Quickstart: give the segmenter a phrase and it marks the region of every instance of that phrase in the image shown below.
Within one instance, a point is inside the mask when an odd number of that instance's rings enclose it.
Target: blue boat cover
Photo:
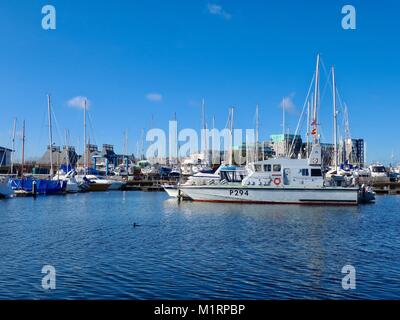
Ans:
[[[29,179],[11,179],[10,184],[13,190],[23,190],[27,192],[32,192],[33,181],[36,181],[36,192],[39,194],[56,194],[63,193],[66,189],[67,181],[57,180],[38,180],[27,178]]]

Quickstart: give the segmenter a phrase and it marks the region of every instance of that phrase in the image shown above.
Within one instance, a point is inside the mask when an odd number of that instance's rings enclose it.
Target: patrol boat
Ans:
[[[179,194],[183,197],[194,201],[213,202],[250,203],[291,204],[316,205],[357,205],[361,203],[374,201],[375,195],[370,189],[357,187],[347,187],[328,185],[324,180],[322,169],[320,144],[315,144],[312,148],[309,158],[303,159],[279,158],[255,162],[247,166],[247,175],[239,182],[237,178],[231,181],[225,178],[218,181],[214,179],[201,185],[187,183],[179,186]]]

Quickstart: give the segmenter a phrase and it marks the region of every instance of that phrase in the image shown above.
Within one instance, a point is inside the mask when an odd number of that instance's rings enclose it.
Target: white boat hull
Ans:
[[[66,188],[66,192],[69,193],[76,193],[80,191],[80,190],[79,186],[77,182],[73,182],[69,180],[68,180]]]
[[[268,187],[251,187],[253,188],[238,186],[183,186],[180,188],[182,195],[194,201],[213,202],[253,203],[289,204],[326,205],[358,205],[358,188],[334,188],[330,187],[316,188],[290,188]]]
[[[118,181],[110,181],[112,180],[108,181],[111,183],[110,188],[109,186],[108,190],[120,190],[125,184],[125,183]]]
[[[177,187],[176,186],[168,185],[163,185],[164,190],[166,191],[169,196],[173,198],[177,198],[179,194],[179,191]]]
[[[7,198],[11,197],[14,193],[13,189],[10,186],[8,182],[9,181],[0,181],[0,198]]]

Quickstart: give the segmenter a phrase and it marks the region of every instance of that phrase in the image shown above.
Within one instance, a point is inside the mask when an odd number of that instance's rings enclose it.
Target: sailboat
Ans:
[[[81,188],[79,183],[78,182],[75,177],[76,173],[75,170],[70,170],[70,171],[66,173],[62,170],[58,170],[56,174],[53,178],[54,181],[66,181],[66,192],[69,193],[75,193],[83,191],[85,191],[85,188]]]
[[[63,194],[66,192],[67,182],[62,180],[42,179],[38,179],[31,177],[24,177],[24,158],[25,136],[25,121],[23,122],[22,145],[22,175],[21,179],[11,179],[9,183],[11,187],[15,192],[18,196],[41,195]],[[54,171],[53,170],[52,147],[53,147],[52,137],[52,133],[51,100],[50,95],[47,96],[48,108],[49,134],[49,138],[50,146],[49,144],[50,164],[51,165],[50,172],[50,176],[53,176]]]
[[[210,166],[208,144],[207,130],[207,126],[205,108],[205,100],[203,97],[201,107],[201,134],[203,149],[200,153],[196,153],[185,159],[182,163],[180,170],[183,176],[190,176],[194,174],[201,173],[210,173],[214,172]]]
[[[53,176],[52,181],[62,181],[66,182],[66,193],[76,193],[82,190],[79,187],[78,183],[75,178],[75,174],[76,174],[74,170],[70,170],[70,171],[66,173],[59,169],[54,176],[53,157],[53,152],[52,148],[53,144],[52,127],[52,114],[51,101],[51,97],[52,96],[48,95],[48,114],[49,136],[49,141],[50,149],[49,147],[50,163],[50,176]],[[66,167],[69,168],[69,157],[68,150],[67,135],[67,131],[65,134],[65,144],[66,160],[67,162]]]
[[[319,84],[319,66],[320,58],[318,54],[317,59],[313,105],[313,127],[312,131],[313,139],[312,147],[308,157],[304,159],[280,158],[253,162],[246,167],[247,173],[240,182],[239,179],[228,181],[224,179],[205,185],[194,185],[187,183],[179,186],[178,193],[183,197],[194,201],[215,202],[250,203],[290,204],[311,205],[357,205],[364,202],[372,202],[375,198],[374,193],[365,187],[360,188],[356,187],[327,186],[323,177],[321,148],[318,131],[317,107]]]
[[[105,191],[109,190],[112,185],[116,186],[113,181],[107,180],[96,175],[89,175],[88,172],[89,155],[87,133],[87,100],[85,99],[83,107],[84,111],[84,137],[83,160],[83,170],[79,174],[74,176],[80,188],[85,191],[92,192],[98,192]]]

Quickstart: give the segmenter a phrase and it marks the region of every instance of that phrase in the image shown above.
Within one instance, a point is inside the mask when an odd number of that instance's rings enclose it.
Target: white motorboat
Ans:
[[[85,191],[92,192],[107,191],[111,185],[111,184],[112,183],[107,180],[102,179],[98,179],[98,177],[94,175],[77,175],[76,178],[79,184],[86,186]]]
[[[76,193],[80,191],[81,191],[79,184],[75,177],[76,173],[74,169],[65,174],[64,170],[59,170],[53,178],[53,180],[60,180],[67,181],[66,192],[69,193]]]
[[[373,178],[379,178],[388,177],[388,173],[384,165],[378,163],[370,165],[369,169],[370,169],[372,179]]]
[[[245,169],[240,167],[232,166],[228,166],[222,165],[213,173],[199,172],[189,177],[185,184],[186,185],[198,186],[205,185],[214,185],[227,180],[234,181],[241,181],[247,173]],[[175,197],[175,198],[179,196],[179,185],[168,184],[164,184],[163,187],[170,197]]]
[[[104,178],[106,177],[91,175],[87,175],[86,178],[90,180],[99,184],[109,184],[108,190],[120,190],[126,183],[121,181],[109,179]]]
[[[371,175],[372,181],[375,183],[386,183],[390,182],[389,172],[387,170],[385,166],[379,163],[377,163],[370,165],[369,168]]]

